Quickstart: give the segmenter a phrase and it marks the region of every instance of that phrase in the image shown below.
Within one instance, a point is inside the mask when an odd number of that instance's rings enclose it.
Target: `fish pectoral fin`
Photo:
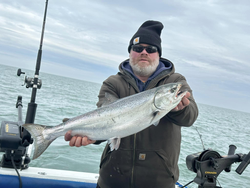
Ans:
[[[153,113],[153,115],[152,119],[150,123],[154,125],[155,126],[157,126],[158,125],[160,120],[157,120],[156,122],[157,116],[160,111],[157,111]]]
[[[160,120],[159,120],[155,122],[154,121],[153,125],[156,126],[158,125]]]
[[[119,148],[121,139],[120,137],[112,137],[114,138],[110,138],[108,141],[108,143],[112,152],[114,149],[117,150]]]

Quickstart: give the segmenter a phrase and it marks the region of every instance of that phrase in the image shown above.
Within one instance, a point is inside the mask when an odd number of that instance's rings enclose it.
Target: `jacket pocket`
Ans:
[[[133,177],[133,183],[134,187],[142,187],[153,188],[158,187],[156,188],[174,187],[175,183],[175,181],[174,174],[172,170],[172,166],[169,166],[169,161],[166,154],[165,155],[164,151],[158,150],[138,150],[136,154]]]
[[[98,167],[102,168],[102,166],[103,166],[108,162],[110,161],[110,151],[109,153],[105,153],[107,154],[101,159],[100,166]]]
[[[164,153],[160,151],[155,151],[157,155],[158,155],[161,160],[162,163],[166,170],[166,171],[170,177],[174,178],[172,179],[176,181],[178,180],[175,180],[175,178],[173,172],[171,170],[171,165],[166,155],[162,154]]]

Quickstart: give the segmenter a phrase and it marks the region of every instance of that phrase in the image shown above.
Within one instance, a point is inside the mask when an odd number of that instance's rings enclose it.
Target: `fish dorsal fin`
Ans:
[[[110,145],[110,150],[113,151],[114,149],[117,150],[119,148],[121,139],[120,137],[112,137],[114,138],[110,138],[108,141],[109,147]]]
[[[119,98],[109,93],[105,92],[105,96],[104,101],[102,105],[102,106],[106,106],[112,103],[117,101]]]

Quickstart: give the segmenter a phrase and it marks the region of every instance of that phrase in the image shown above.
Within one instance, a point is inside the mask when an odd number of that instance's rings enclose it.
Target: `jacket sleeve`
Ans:
[[[191,96],[189,98],[190,104],[187,106],[182,110],[174,112],[169,112],[166,116],[170,121],[177,125],[182,126],[191,126],[196,120],[198,116],[198,108],[193,96],[193,93],[186,80],[185,77],[177,73],[176,73],[172,75],[173,82],[182,82],[183,85],[182,86],[181,91],[186,91],[190,92]]]
[[[97,105],[98,108],[102,106],[103,102],[104,104],[106,100],[105,96],[105,93],[108,93],[118,98],[119,98],[115,84],[116,83],[115,80],[117,77],[113,75],[114,76],[111,76],[104,81],[99,92],[98,99],[99,97],[99,99],[96,105]]]
[[[102,106],[102,104],[106,101],[105,97],[105,93],[109,93],[117,97],[118,97],[115,91],[116,91],[115,87],[114,86],[109,80],[111,80],[111,82],[114,78],[114,76],[110,76],[109,78],[104,81],[99,92],[98,99],[99,97],[99,99],[96,105],[97,105],[98,108]],[[93,144],[98,145],[101,143],[107,141],[105,140],[98,140]]]

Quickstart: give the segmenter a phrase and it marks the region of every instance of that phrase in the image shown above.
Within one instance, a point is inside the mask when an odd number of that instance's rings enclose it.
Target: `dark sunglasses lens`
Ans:
[[[147,52],[148,53],[153,53],[157,52],[157,48],[154,46],[148,46],[146,47],[138,45],[134,45],[133,47],[132,45],[132,50],[138,53],[141,53],[145,48]]]
[[[153,53],[157,52],[157,48],[154,46],[150,46],[146,48],[147,53]]]
[[[143,46],[132,46],[133,51],[138,52],[136,53],[141,53],[143,50],[144,49]]]

